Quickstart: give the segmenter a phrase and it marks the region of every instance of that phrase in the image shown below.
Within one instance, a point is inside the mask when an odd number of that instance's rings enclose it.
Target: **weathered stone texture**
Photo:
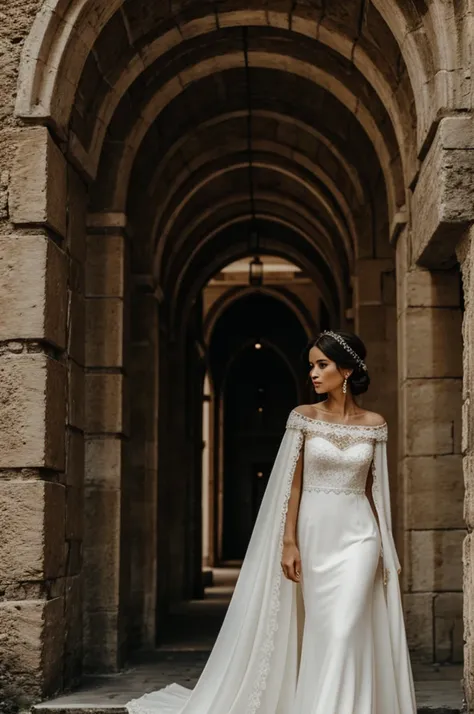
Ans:
[[[122,374],[86,374],[86,418],[87,432],[92,433],[127,433],[126,416],[123,411],[125,380]]]
[[[108,488],[118,488],[120,483],[122,464],[122,455],[123,443],[121,439],[117,437],[105,437],[107,438],[93,439],[89,438],[86,442],[86,456],[85,479],[86,483],[97,487]]]
[[[68,424],[78,429],[83,431],[85,427],[85,380],[84,369],[77,364],[73,360],[69,360],[69,367],[68,392],[68,411],[67,418]]]
[[[64,574],[65,506],[65,488],[59,484],[40,481],[0,481],[0,531],[2,535],[2,546],[0,558],[0,582],[4,587],[7,583],[33,580],[54,579]]]
[[[85,603],[88,611],[105,610],[111,610],[119,607],[120,547],[120,490],[105,490],[89,488],[86,492],[85,503],[85,511],[88,525],[84,539],[84,548],[88,566],[85,575]]]
[[[124,236],[102,235],[92,235],[87,238],[87,256],[86,293],[87,297],[124,297]]]
[[[410,533],[411,555],[410,559],[411,567],[411,577],[409,582],[410,590],[418,592],[462,591],[462,563],[461,550],[465,532],[460,530],[451,530],[427,531],[415,530]]]
[[[104,298],[96,299],[88,298],[86,302],[86,320],[87,328],[86,361],[88,367],[123,367],[123,315],[124,309],[123,300],[115,298]]]
[[[460,411],[461,397],[461,380],[453,379],[411,379],[407,385],[404,394],[407,421],[405,435],[407,455],[436,455],[460,453],[461,447],[461,415]],[[436,413],[436,421],[432,418]]]
[[[460,309],[414,307],[407,310],[406,317],[406,328],[408,335],[406,342],[406,377],[411,378],[462,377],[462,371],[461,326],[462,316]],[[446,349],[446,345],[450,345],[451,349]]]
[[[430,591],[429,593],[415,593],[405,594],[403,599],[408,642],[409,646],[414,658],[426,659],[430,659],[433,654],[434,643],[433,622],[433,616],[434,596]]]
[[[69,253],[72,257],[80,263],[84,263],[86,254],[86,222],[88,199],[87,189],[84,183],[73,168],[68,163],[67,170],[67,202],[68,209],[67,214],[67,245]]]
[[[438,662],[463,662],[463,629],[462,608],[463,597],[462,593],[443,593],[435,595],[434,606],[434,614],[435,620],[434,624],[435,636],[435,660]]]
[[[474,212],[471,202],[465,199],[474,192],[474,158],[469,141],[472,137],[472,119],[468,117],[447,117],[440,121],[435,138],[423,163],[413,197],[413,221],[412,242],[413,260],[429,267],[442,267],[447,264],[453,264],[456,239],[460,236],[462,229],[474,220]]]
[[[55,144],[48,129],[43,127],[31,127],[20,132],[11,174],[10,193],[10,216],[13,224],[44,224],[54,230],[62,237],[66,237],[67,175],[66,161],[63,154]]]
[[[64,466],[65,454],[64,442],[65,438],[65,370],[58,362],[42,354],[29,354],[25,355],[1,357],[0,362],[0,401],[2,408],[0,415],[0,429],[2,433],[2,443],[0,447],[0,466],[4,468],[37,466],[62,470]]]
[[[0,668],[3,686],[8,689],[8,698],[24,705],[60,689],[62,685],[62,661],[64,649],[64,598],[56,598],[48,601],[20,601],[0,603],[0,631],[2,635],[2,646],[0,650]]]
[[[64,680],[70,684],[79,683],[82,672],[83,646],[82,648],[83,622],[82,614],[83,606],[83,588],[82,575],[66,578],[65,599],[65,648],[64,671]]]
[[[446,528],[464,528],[463,511],[464,487],[461,464],[461,456],[457,455],[409,457],[404,460],[405,479],[406,519],[405,523],[407,528],[424,530]]]
[[[2,304],[2,318],[0,322],[0,340],[26,339],[45,340],[61,348],[65,347],[66,329],[66,261],[64,253],[50,240],[42,236],[17,236],[12,235],[0,237],[0,292]]]

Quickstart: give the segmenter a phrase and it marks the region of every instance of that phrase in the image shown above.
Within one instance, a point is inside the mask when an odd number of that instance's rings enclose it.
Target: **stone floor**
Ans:
[[[214,587],[207,589],[205,600],[191,602],[176,609],[170,618],[160,646],[155,652],[143,654],[120,674],[87,678],[79,690],[38,705],[34,709],[39,714],[124,714],[126,701],[175,681],[187,687],[193,687],[199,676],[220,626],[231,594],[237,570],[223,569],[215,572]],[[461,712],[462,693],[460,683],[462,668],[457,666],[433,667],[414,665],[419,714],[457,714]]]

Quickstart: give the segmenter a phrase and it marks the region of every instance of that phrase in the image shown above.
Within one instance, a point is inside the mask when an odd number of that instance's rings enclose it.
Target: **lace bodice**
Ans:
[[[304,457],[303,490],[329,492],[348,494],[364,494],[367,476],[373,456],[375,442],[387,440],[387,425],[371,426],[335,424],[321,420],[313,419],[293,410],[288,418],[287,427],[299,430],[304,433]]]

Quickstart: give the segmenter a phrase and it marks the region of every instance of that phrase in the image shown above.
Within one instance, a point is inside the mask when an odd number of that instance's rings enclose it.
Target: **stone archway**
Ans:
[[[1,420],[4,431],[0,501],[9,524],[1,573],[4,594],[0,622],[12,654],[4,663],[7,678],[20,681],[23,694],[37,698],[79,681],[83,668],[117,670],[134,648],[153,645],[155,629],[171,600],[189,595],[198,574],[183,554],[192,534],[179,526],[185,516],[194,517],[200,419],[199,379],[206,369],[201,340],[200,290],[220,266],[247,253],[246,236],[251,209],[248,197],[247,121],[242,28],[248,28],[250,67],[254,84],[255,206],[266,254],[283,256],[299,265],[317,282],[333,322],[355,327],[368,344],[374,388],[366,404],[387,414],[391,435],[390,460],[396,494],[398,543],[405,565],[404,588],[412,643],[424,658],[438,656],[437,619],[447,633],[460,626],[460,543],[464,532],[458,514],[460,459],[460,309],[452,267],[455,248],[472,222],[471,160],[472,136],[469,22],[454,2],[410,3],[379,0],[352,7],[338,0],[323,7],[296,2],[285,12],[279,2],[226,3],[210,15],[205,3],[174,3],[173,12],[147,0],[34,0],[21,8],[15,4],[2,22],[10,59],[0,74],[5,111],[0,117],[0,200],[1,284],[6,307],[0,328]],[[415,516],[414,469],[422,469],[422,486],[432,495],[437,484],[455,495],[455,511],[440,503],[421,524]],[[472,708],[469,534],[465,544],[466,690]],[[464,387],[464,466],[470,531],[469,373]],[[429,360],[413,369],[413,350],[424,350],[419,339],[430,339]],[[468,297],[469,250],[458,250]],[[465,365],[469,366],[469,332],[465,330]],[[25,650],[22,634],[27,626],[31,644]],[[438,404],[448,417],[432,418]],[[451,357],[439,356],[448,343]],[[169,543],[161,537],[171,524]],[[441,553],[447,566],[436,567]]]

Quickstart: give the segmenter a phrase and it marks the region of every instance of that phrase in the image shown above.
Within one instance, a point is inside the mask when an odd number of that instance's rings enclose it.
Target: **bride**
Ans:
[[[309,350],[310,375],[316,394],[327,396],[322,403],[295,408],[290,414],[229,609],[206,666],[193,692],[176,684],[127,703],[129,714],[350,714],[416,714],[412,674],[404,626],[398,575],[400,568],[391,531],[390,500],[386,453],[387,425],[381,415],[361,409],[353,398],[367,390],[370,382],[365,362],[366,348],[356,335],[346,332],[323,331]]]

